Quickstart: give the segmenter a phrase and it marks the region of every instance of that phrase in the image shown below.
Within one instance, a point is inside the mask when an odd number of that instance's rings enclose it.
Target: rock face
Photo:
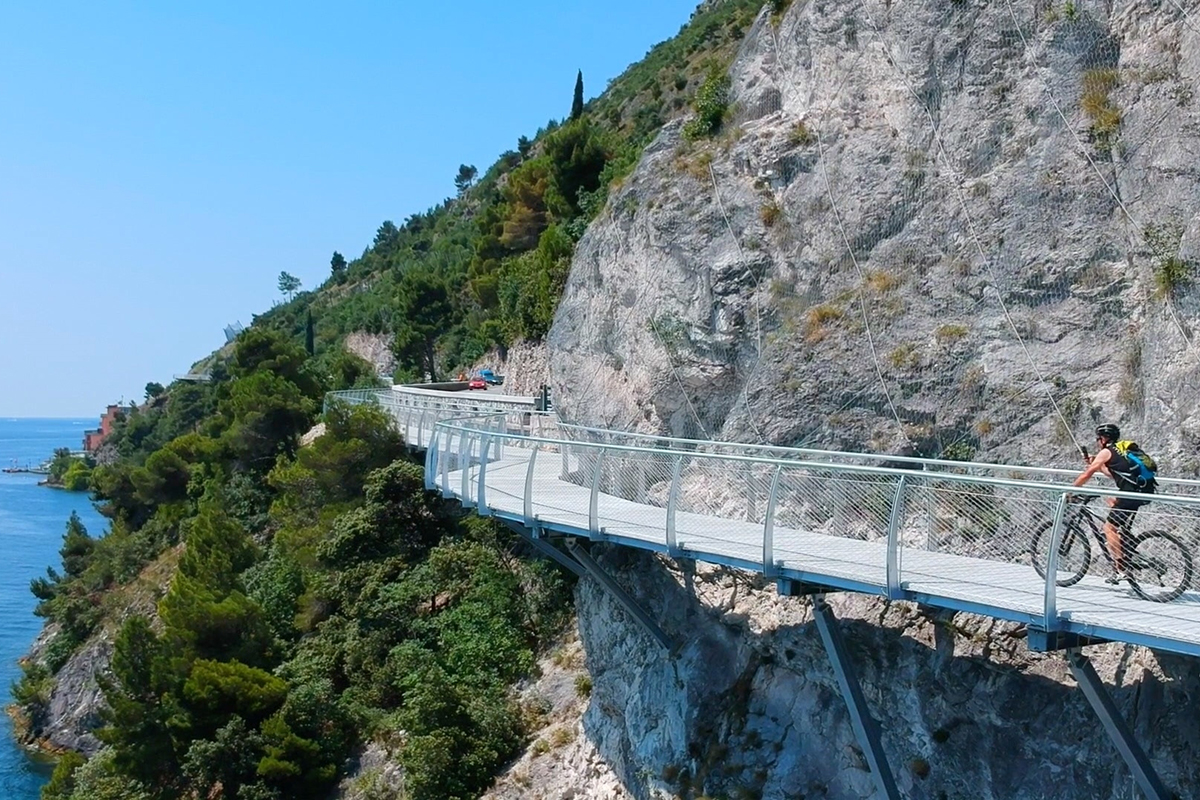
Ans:
[[[99,712],[105,705],[102,691],[97,682],[97,677],[108,672],[112,651],[112,644],[105,636],[96,636],[74,654],[57,674],[47,711],[48,726],[39,736],[55,748],[74,750],[90,757],[102,747],[94,732],[102,723]]]
[[[581,582],[578,595],[580,630],[595,687],[581,725],[586,740],[545,756],[539,782],[531,784],[527,797],[619,798],[724,797],[854,799],[873,796],[874,788],[833,673],[814,626],[808,599],[780,596],[744,574],[685,562],[682,568],[641,552],[614,550],[605,561],[681,647],[671,659],[593,582]],[[1018,626],[964,614],[955,615],[849,594],[830,597],[874,717],[880,719],[887,756],[904,798],[1111,799],[1133,797],[1130,774],[1071,678],[1062,656],[1028,653]],[[1193,661],[1118,644],[1086,651],[1166,783],[1185,795],[1200,782],[1200,675]],[[594,781],[598,766],[592,752],[620,779],[620,788]]]
[[[584,668],[584,652],[577,634],[574,630],[568,640],[540,662],[538,678],[520,690],[519,699],[535,726],[534,741],[525,754],[513,764],[481,800],[525,800],[532,798],[596,797],[606,800],[629,800],[632,796],[623,786],[621,774],[617,773],[584,730],[583,713],[587,707],[591,681]]]
[[[102,723],[99,711],[106,705],[97,678],[108,673],[113,644],[104,632],[93,637],[73,654],[56,674],[49,696],[44,706],[31,709],[32,715],[23,734],[23,743],[54,752],[73,750],[88,756],[94,755],[102,746],[94,732]],[[57,633],[57,626],[51,624],[46,627],[33,645],[29,658],[39,662],[47,645]]]
[[[344,343],[345,349],[372,364],[378,375],[390,377],[395,370],[395,357],[392,351],[392,337],[385,334],[360,331],[349,334],[346,338]]]
[[[678,124],[667,126],[580,244],[550,339],[555,390],[563,416],[587,424],[729,440],[887,450],[909,440],[925,454],[964,445],[994,460],[1046,459],[1047,442],[1072,459],[1068,430],[1085,435],[1097,419],[1121,422],[1180,475],[1197,472],[1200,294],[1182,276],[1200,268],[1200,26],[1188,23],[1176,4],[1125,0],[1058,4],[922,0],[795,0],[777,21],[764,10],[732,67],[731,116],[716,139],[687,143]]]
[[[666,127],[580,243],[549,341],[557,409],[571,423],[682,436],[884,452],[908,443],[927,455],[967,449],[988,460],[1046,465],[1075,464],[1072,436],[1086,442],[1096,421],[1116,421],[1156,453],[1166,474],[1198,475],[1200,435],[1200,294],[1187,276],[1200,273],[1200,28],[1196,3],[930,0],[794,0],[777,19],[764,10],[732,67],[731,116],[715,139],[687,142],[680,123]],[[633,797],[862,798],[874,789],[805,599],[784,598],[745,575],[614,549],[606,562],[683,648],[669,659],[589,580],[578,588],[579,625],[595,687],[582,723],[586,739]],[[1018,628],[987,619],[846,594],[832,598],[904,795],[913,798],[1123,798],[1135,795],[1129,774],[1058,656],[1029,653]],[[1109,644],[1087,651],[1166,782],[1186,797],[1200,784],[1197,661]],[[530,796],[590,798],[617,796],[571,771],[573,750]]]

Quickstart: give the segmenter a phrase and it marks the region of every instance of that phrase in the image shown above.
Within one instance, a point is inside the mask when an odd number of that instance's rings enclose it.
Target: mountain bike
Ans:
[[[1190,587],[1193,576],[1193,560],[1191,552],[1175,534],[1161,530],[1151,530],[1141,533],[1128,533],[1123,536],[1123,549],[1129,583],[1134,592],[1146,600],[1157,602],[1168,602],[1177,598]],[[1064,514],[1055,583],[1061,587],[1075,585],[1087,573],[1093,558],[1092,539],[1115,574],[1116,569],[1103,532],[1104,518],[1085,505],[1094,498],[1090,497],[1074,504]],[[1049,520],[1040,525],[1033,533],[1030,550],[1034,569],[1044,580],[1052,537],[1053,521]]]

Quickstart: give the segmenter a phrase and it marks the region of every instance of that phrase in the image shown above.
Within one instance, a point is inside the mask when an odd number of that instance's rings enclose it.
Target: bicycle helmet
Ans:
[[[1108,423],[1097,426],[1095,432],[1097,437],[1103,438],[1110,441],[1117,441],[1120,437],[1120,431],[1117,425]]]

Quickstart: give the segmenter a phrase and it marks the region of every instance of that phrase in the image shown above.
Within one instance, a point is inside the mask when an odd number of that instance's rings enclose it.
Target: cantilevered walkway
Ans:
[[[427,487],[526,531],[534,540],[557,536],[612,543],[754,571],[776,580],[783,594],[814,594],[817,621],[884,797],[898,797],[850,668],[841,655],[836,626],[822,597],[828,591],[854,591],[1027,624],[1032,649],[1068,649],[1071,668],[1147,796],[1169,798],[1078,646],[1097,641],[1123,642],[1200,657],[1200,593],[1190,589],[1170,603],[1143,600],[1126,585],[1105,584],[1109,569],[1094,542],[1091,572],[1074,586],[1057,587],[1052,568],[1043,579],[1032,565],[1055,559],[1067,495],[1121,496],[1105,488],[1071,489],[1075,471],[663,438],[570,425],[533,409],[533,398],[395,387],[387,390],[334,393],[344,401],[378,403],[395,419],[410,445],[425,451]],[[1168,530],[1193,548],[1200,535],[1200,481],[1161,479],[1155,502],[1138,513],[1137,530]],[[666,646],[665,638],[644,614],[638,618]],[[1042,529],[1040,556],[1033,552],[1034,533]],[[591,572],[585,552],[571,548]],[[1183,564],[1167,564],[1180,575]]]

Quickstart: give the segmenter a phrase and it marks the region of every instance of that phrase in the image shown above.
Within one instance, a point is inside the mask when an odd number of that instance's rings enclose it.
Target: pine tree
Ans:
[[[581,117],[584,109],[582,72],[580,69],[577,74],[577,78],[574,91],[574,95],[570,117],[572,121]]]
[[[278,288],[281,293],[286,295],[290,302],[295,292],[301,288],[301,280],[284,271],[280,273],[278,281]]]
[[[340,284],[344,281],[347,268],[347,262],[340,252],[334,251],[331,260],[331,274],[335,282]]]

